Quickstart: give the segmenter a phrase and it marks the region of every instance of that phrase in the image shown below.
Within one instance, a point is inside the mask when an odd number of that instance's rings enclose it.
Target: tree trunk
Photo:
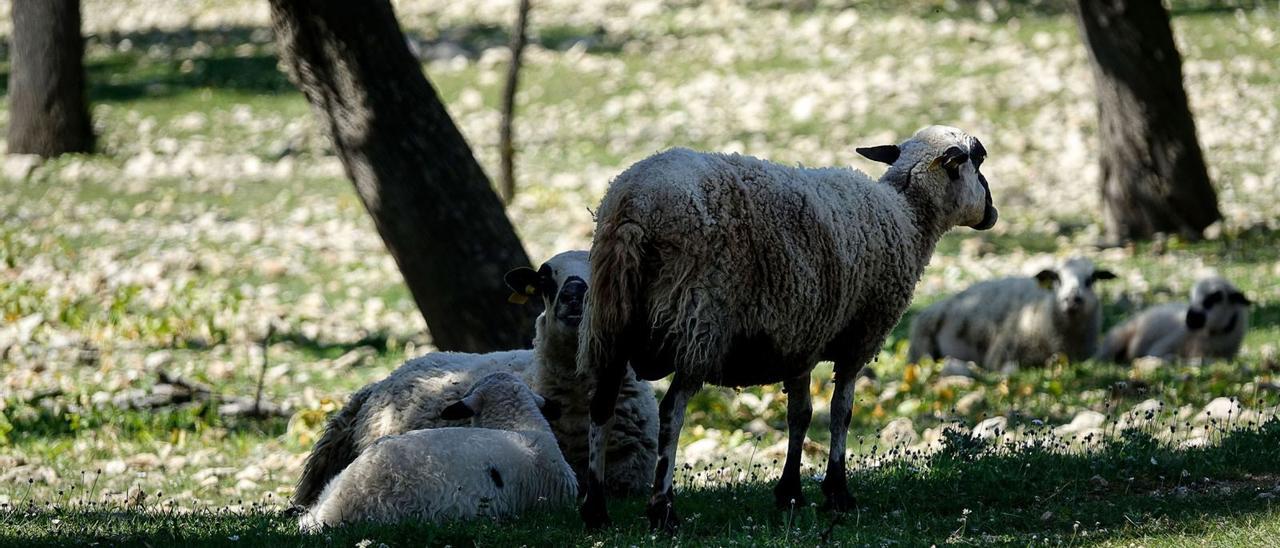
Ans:
[[[69,152],[87,152],[93,150],[94,138],[86,101],[83,62],[83,41],[80,31],[81,18],[78,0],[12,0],[12,20],[11,71],[9,77],[10,123],[8,133],[8,152],[50,157]]]
[[[1168,15],[1160,0],[1079,0],[1077,10],[1079,26],[1091,55],[1098,97],[1103,209],[1107,237],[1113,243],[1135,239],[1147,239],[1158,233],[1170,233],[1198,239],[1206,227],[1221,218],[1215,193],[1208,176],[1182,80],[1181,59],[1175,45]]]
[[[528,347],[536,309],[509,305],[503,275],[507,270],[530,262],[486,176],[410,51],[388,0],[269,0],[273,23],[286,67],[328,129],[346,171],[400,269],[439,349],[476,352]]]
[[[511,55],[503,98],[503,104],[500,135],[503,198],[509,203],[515,198],[513,131],[512,127],[515,107],[515,97],[518,87],[518,78],[521,67],[522,54],[526,43],[527,22],[530,5],[530,0],[519,0],[516,20],[513,28],[509,46]]]

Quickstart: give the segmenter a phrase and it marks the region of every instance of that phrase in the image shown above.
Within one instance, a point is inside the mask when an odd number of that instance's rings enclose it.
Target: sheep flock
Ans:
[[[787,452],[773,500],[782,509],[805,504],[799,467],[813,408],[809,386],[817,362],[834,363],[829,452],[821,485],[824,508],[845,512],[858,504],[847,484],[846,446],[856,376],[872,362],[912,304],[916,285],[943,235],[956,227],[990,230],[999,217],[982,165],[988,152],[978,139],[956,128],[930,125],[898,144],[858,148],[857,153],[888,166],[878,180],[854,169],[786,166],[743,155],[670,149],[633,164],[611,182],[598,210],[592,250],[560,253],[536,269],[518,266],[506,276],[516,304],[538,296],[546,310],[537,318],[534,348],[484,354],[433,353],[407,362],[385,379],[361,389],[332,417],[308,458],[292,502],[303,512],[299,525],[308,532],[355,521],[444,520],[513,516],[577,503],[588,528],[608,525],[607,496],[647,495],[645,514],[652,528],[674,532],[680,525],[674,486],[678,442],[689,400],[705,385],[736,387],[781,383],[787,398]],[[1187,302],[1152,306],[1103,334],[1103,301],[1096,284],[1122,284],[1124,276],[1097,265],[1088,257],[1071,257],[1034,272],[983,281],[923,308],[910,320],[908,362],[949,360],[996,372],[1092,359],[1127,363],[1141,357],[1196,361],[1235,358],[1248,328],[1251,300],[1225,278],[1207,275],[1194,286]],[[671,378],[659,403],[649,382]]]

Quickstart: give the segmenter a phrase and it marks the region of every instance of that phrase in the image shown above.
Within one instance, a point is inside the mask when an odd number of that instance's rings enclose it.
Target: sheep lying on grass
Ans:
[[[441,409],[460,398],[465,389],[485,375],[503,371],[518,374],[559,410],[548,419],[566,457],[582,480],[587,467],[587,422],[590,381],[577,373],[575,360],[584,299],[590,278],[586,251],[568,251],[551,258],[538,270],[519,268],[507,273],[507,282],[519,296],[541,296],[547,310],[537,318],[535,349],[477,354],[437,352],[407,362],[383,380],[356,391],[344,408],[331,418],[306,463],[293,498],[294,505],[306,507],[313,503],[326,483],[380,437],[421,429],[461,425],[441,417]],[[656,459],[657,405],[649,384],[628,374],[623,383],[615,411],[617,416],[607,455],[614,464],[606,481],[610,492],[621,494],[640,493],[648,489]]]
[[[980,282],[951,297],[930,306],[918,314],[911,324],[908,360],[914,363],[925,357],[940,359],[947,357],[978,363],[989,369],[998,369],[1010,362],[1030,366],[1042,366],[1055,355],[1062,355],[1072,360],[1089,359],[1096,350],[1101,328],[1101,308],[1093,286],[1096,281],[1116,278],[1110,271],[1097,269],[1089,259],[1072,258],[1057,268],[1042,270],[1033,277],[1012,277]]]
[[[1125,363],[1140,357],[1151,356],[1169,360],[1180,359],[1233,359],[1239,351],[1248,328],[1250,300],[1227,280],[1217,276],[1200,279],[1192,288],[1190,303],[1171,303],[1150,308],[1111,330],[1107,335],[1097,353],[1097,359]]]
[[[988,230],[998,219],[985,178],[978,170],[987,152],[977,140],[954,128],[932,126],[901,144],[859,149],[864,156],[892,165],[878,182],[855,169],[786,167],[750,157],[672,149],[639,162],[614,179],[600,206],[591,261],[594,282],[585,317],[578,368],[597,377],[591,408],[591,460],[582,515],[590,527],[608,522],[604,498],[605,448],[619,386],[630,368],[643,380],[675,375],[660,405],[659,462],[647,511],[652,526],[670,528],[678,524],[673,507],[672,474],[686,403],[705,381],[729,387],[783,382],[788,395],[789,452],[774,496],[780,505],[803,504],[800,475],[801,450],[811,415],[809,376],[818,360],[835,361],[835,393],[831,406],[831,448],[822,488],[829,506],[840,510],[853,506],[845,475],[845,447],[855,376],[877,353],[910,301],[916,284],[941,235],[957,224]]]
[[[412,431],[382,438],[370,446],[325,487],[316,504],[299,520],[303,531],[313,531],[345,522],[364,521],[393,522],[412,517],[435,522],[484,516],[513,516],[535,507],[568,504],[577,499],[577,481],[539,408],[545,401],[511,373],[495,373],[482,378],[457,402],[445,408],[440,415],[447,420],[473,419],[474,426]]]

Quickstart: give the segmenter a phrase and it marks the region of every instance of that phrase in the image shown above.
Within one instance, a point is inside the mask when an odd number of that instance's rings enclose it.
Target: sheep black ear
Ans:
[[[1228,297],[1228,299],[1232,304],[1248,306],[1252,304],[1252,301],[1246,297],[1243,293],[1239,292],[1232,292]]]
[[[475,415],[475,411],[468,406],[465,402],[459,401],[444,408],[440,413],[440,418],[444,420],[460,420],[470,418]]]
[[[509,296],[508,301],[514,304],[524,304],[528,302],[529,297],[537,296],[539,291],[540,283],[540,274],[531,268],[527,267],[520,267],[505,273],[504,280],[507,286],[514,292]]]
[[[1056,271],[1048,269],[1038,272],[1034,277],[1040,286],[1045,289],[1050,289],[1060,281],[1060,277]]]
[[[871,160],[891,165],[893,165],[900,156],[901,151],[898,145],[879,145],[881,146],[861,147],[855,149],[859,154]]]
[[[1097,270],[1092,274],[1092,278],[1094,281],[1105,280],[1109,280],[1116,279],[1117,275],[1112,272],[1108,270]]]
[[[560,403],[555,400],[547,399],[543,399],[540,407],[542,414],[547,421],[555,421],[561,418],[562,414],[562,407]]]
[[[1197,330],[1203,328],[1207,321],[1206,314],[1202,311],[1194,309],[1189,309],[1186,315],[1185,322],[1187,327],[1192,330]]]

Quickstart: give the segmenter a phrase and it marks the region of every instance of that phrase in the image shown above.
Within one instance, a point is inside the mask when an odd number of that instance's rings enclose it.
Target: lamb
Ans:
[[[477,354],[438,352],[408,361],[386,378],[356,391],[344,408],[331,418],[306,463],[292,502],[301,508],[313,504],[326,483],[380,437],[421,429],[461,425],[440,416],[441,409],[460,398],[466,388],[485,375],[503,371],[517,374],[558,408],[558,415],[549,412],[552,429],[567,460],[582,480],[587,467],[587,408],[591,384],[586,377],[577,374],[576,361],[579,326],[590,276],[587,251],[567,251],[550,258],[540,269],[518,268],[506,274],[506,282],[514,289],[513,301],[541,296],[546,311],[537,318],[534,349]],[[612,494],[632,494],[647,491],[655,464],[657,440],[657,404],[650,385],[629,374],[623,381],[607,457],[616,464],[605,481]]]
[[[788,167],[750,157],[671,149],[636,163],[614,179],[601,202],[590,260],[594,283],[583,320],[578,362],[580,372],[597,376],[591,407],[591,457],[582,516],[590,528],[609,522],[604,496],[605,445],[618,385],[630,370],[646,381],[675,374],[660,404],[659,459],[646,512],[652,527],[670,530],[678,526],[672,485],[676,448],[687,401],[707,382],[727,387],[781,382],[788,394],[788,456],[774,494],[779,505],[804,504],[800,478],[801,449],[811,417],[809,377],[818,360],[835,361],[835,393],[831,405],[831,450],[822,487],[828,506],[840,511],[854,506],[845,475],[845,447],[855,375],[873,358],[911,300],[914,288],[940,237],[953,226],[966,225],[985,231],[998,219],[985,178],[978,170],[987,153],[981,143],[958,129],[932,125],[901,144],[857,149],[862,155],[891,165],[878,182],[854,169]]]
[[[1028,366],[1042,366],[1057,354],[1075,361],[1091,358],[1097,348],[1102,318],[1099,300],[1093,289],[1095,282],[1116,278],[1112,272],[1096,268],[1088,259],[1077,257],[1068,260],[1056,268],[1042,270],[1033,277],[1012,277],[980,282],[951,297],[930,306],[918,314],[911,324],[908,362],[915,363],[926,357],[937,359],[947,357],[978,363],[989,369],[999,369],[1010,363]]]
[[[300,518],[300,529],[309,532],[352,521],[393,522],[414,517],[434,522],[488,516],[514,516],[535,507],[569,504],[577,499],[577,482],[573,471],[562,456],[551,429],[540,410],[545,401],[511,373],[501,372],[482,377],[459,401],[443,409],[441,416],[449,420],[473,419],[473,426],[420,430],[384,437],[370,446],[324,488],[316,505]]]
[[[1170,303],[1150,308],[1109,331],[1095,357],[1100,360],[1126,363],[1140,357],[1151,356],[1167,360],[1182,359],[1233,359],[1238,353],[1248,328],[1250,299],[1227,280],[1219,276],[1211,276],[1199,280],[1192,288],[1190,303]]]

